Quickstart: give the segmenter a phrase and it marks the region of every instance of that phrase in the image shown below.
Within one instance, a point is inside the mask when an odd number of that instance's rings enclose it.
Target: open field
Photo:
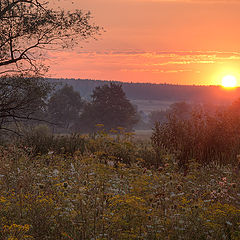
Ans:
[[[42,240],[71,239],[78,240],[99,239],[103,240],[148,239],[190,240],[194,239],[199,240],[206,239],[210,240],[223,239],[229,239],[236,240],[240,239],[240,193],[239,176],[233,172],[231,167],[210,166],[203,168],[193,161],[190,165],[187,174],[179,171],[174,156],[166,155],[163,159],[162,167],[153,169],[144,167],[143,163],[151,160],[145,155],[136,156],[134,152],[135,147],[129,142],[115,143],[110,141],[107,146],[109,139],[102,138],[89,142],[87,152],[76,151],[73,155],[51,153],[34,156],[28,153],[29,149],[22,149],[12,146],[8,148],[0,148],[0,238],[22,240],[31,239]],[[88,150],[96,148],[91,154]],[[123,161],[131,161],[127,164]]]
[[[162,110],[166,110],[170,105],[174,103],[173,101],[168,101],[150,100],[131,100],[131,103],[138,106],[138,111],[142,111],[147,114],[148,114],[152,111]]]
[[[134,135],[135,139],[138,140],[149,141],[151,137],[152,133],[152,130],[135,130]]]
[[[240,30],[240,0],[111,0],[75,0],[0,0],[0,240],[240,240]]]

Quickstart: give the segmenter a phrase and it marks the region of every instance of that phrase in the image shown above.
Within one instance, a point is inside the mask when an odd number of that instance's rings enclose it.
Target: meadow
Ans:
[[[179,167],[176,155],[165,152],[161,153],[161,165],[157,164],[159,160],[150,142],[137,142],[131,133],[126,133],[121,129],[117,129],[112,136],[101,130],[94,136],[83,136],[79,135],[63,136],[53,139],[42,131],[35,133],[32,138],[20,143],[0,147],[0,239],[16,240],[35,239],[63,239],[96,239],[100,240],[115,239],[199,239],[229,239],[236,240],[240,239],[240,197],[239,172],[230,165],[220,165],[214,162],[205,166],[201,165],[193,159],[189,163],[187,171],[183,171]],[[240,161],[240,156],[236,156],[236,161]]]
[[[236,240],[240,239],[240,109],[239,67],[239,14],[237,1],[129,1],[89,1],[43,0],[0,0],[0,240]],[[74,79],[73,77],[81,77],[107,80]],[[86,48],[90,40],[100,40]],[[103,26],[96,24],[94,15]],[[131,132],[133,128],[137,130],[135,135]],[[214,84],[219,85],[222,79],[221,86],[208,86]]]
[[[175,103],[175,101],[153,100],[131,100],[131,102],[132,104],[137,106],[138,110],[138,111],[142,111],[147,114],[149,114],[153,111],[155,111],[166,110],[170,105]]]

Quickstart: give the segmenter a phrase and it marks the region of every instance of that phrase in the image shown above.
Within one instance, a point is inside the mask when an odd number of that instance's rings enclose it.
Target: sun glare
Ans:
[[[228,76],[224,76],[222,79],[222,86],[226,88],[235,88],[237,85],[237,81],[236,77],[231,75],[226,75]]]

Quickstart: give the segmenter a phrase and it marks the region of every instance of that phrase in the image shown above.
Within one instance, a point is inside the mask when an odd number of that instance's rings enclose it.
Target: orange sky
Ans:
[[[70,0],[61,0],[65,3],[64,7],[68,8],[69,6],[84,9],[91,11],[95,22],[107,31],[96,41],[92,40],[87,43],[81,43],[82,48],[78,47],[73,51],[58,53],[50,53],[51,61],[51,66],[49,74],[53,77],[82,78],[139,82],[145,82],[187,84],[220,84],[223,75],[232,74],[238,76],[238,85],[240,85],[240,33],[239,29],[240,19],[240,0],[140,0],[75,0],[73,4],[69,4]]]

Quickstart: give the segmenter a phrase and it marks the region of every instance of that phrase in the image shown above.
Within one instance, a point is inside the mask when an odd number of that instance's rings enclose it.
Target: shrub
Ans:
[[[125,164],[129,164],[133,163],[136,158],[136,152],[137,148],[134,144],[132,140],[132,134],[127,132],[125,132],[124,128],[119,127],[117,130],[111,130],[110,134],[108,133],[104,130],[99,130],[90,140],[87,146],[88,151],[89,151],[96,154],[105,162],[110,159],[115,163],[120,162]]]
[[[195,159],[200,163],[205,165],[211,163],[216,162],[220,164],[226,164],[230,163],[235,164],[236,156],[240,150],[240,124],[239,117],[231,114],[227,111],[218,112],[213,115],[208,114],[204,109],[195,109],[189,119],[179,119],[173,115],[169,116],[168,122],[163,124],[156,123],[152,137],[152,144],[157,154],[163,150],[167,150],[170,152],[175,154],[179,160],[180,166],[186,166],[191,159]]]

